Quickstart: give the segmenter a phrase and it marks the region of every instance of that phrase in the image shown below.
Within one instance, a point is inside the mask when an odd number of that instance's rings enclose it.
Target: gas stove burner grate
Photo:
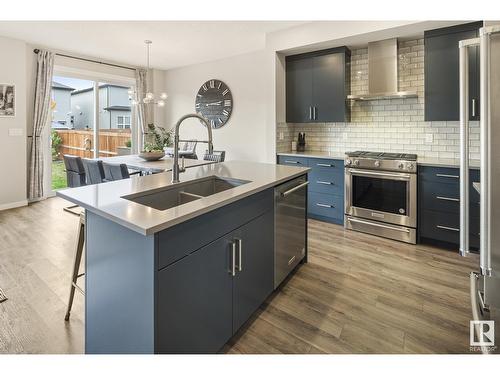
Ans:
[[[358,151],[353,152],[346,152],[346,155],[350,157],[357,157],[377,159],[394,160],[401,160],[416,161],[417,159],[417,154],[398,153],[380,152]]]

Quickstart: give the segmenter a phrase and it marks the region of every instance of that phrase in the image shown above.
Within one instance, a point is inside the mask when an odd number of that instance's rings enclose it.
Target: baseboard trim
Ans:
[[[28,205],[28,201],[27,200],[23,200],[21,201],[8,203],[4,204],[0,204],[0,211],[6,210],[19,207],[26,206]]]

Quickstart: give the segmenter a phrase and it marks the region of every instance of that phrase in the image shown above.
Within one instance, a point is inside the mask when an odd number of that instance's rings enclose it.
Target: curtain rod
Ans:
[[[104,65],[121,68],[135,71],[137,69],[131,67],[123,66],[115,64],[103,62],[95,60],[77,57],[64,54],[56,53],[57,57],[58,56],[79,60]],[[32,51],[36,54],[37,54],[41,51],[39,49],[35,49]]]

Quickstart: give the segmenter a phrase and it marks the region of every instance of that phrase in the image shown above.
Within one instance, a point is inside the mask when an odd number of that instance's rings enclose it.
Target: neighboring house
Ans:
[[[55,107],[52,113],[52,128],[72,128],[71,121],[71,92],[75,90],[74,88],[67,86],[57,82],[53,81],[52,84],[52,100],[55,104]]]
[[[100,129],[129,129],[131,125],[131,109],[128,94],[129,87],[108,84],[104,84],[99,87],[99,115]],[[74,121],[74,128],[78,129],[93,128],[93,88],[71,91],[71,111]]]

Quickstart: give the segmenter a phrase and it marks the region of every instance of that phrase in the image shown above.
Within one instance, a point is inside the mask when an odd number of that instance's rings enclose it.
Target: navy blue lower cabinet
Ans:
[[[235,232],[236,271],[233,281],[233,334],[239,329],[257,309],[273,290],[274,284],[274,216],[273,211],[268,211],[267,213],[253,220]]]
[[[319,158],[311,157],[291,157],[278,155],[278,164],[288,165],[307,166],[312,169],[308,174],[309,185],[308,188],[308,217],[314,219],[333,223],[343,225],[344,219],[344,161],[340,159]]]
[[[160,271],[158,275],[157,332],[157,341],[156,352],[161,353],[214,353],[226,343],[232,335],[232,302],[233,276],[229,273],[231,258],[232,236],[228,235],[202,248]]]
[[[274,209],[269,209],[264,214],[252,219],[224,236],[193,252],[159,271],[157,284],[156,353],[217,353],[231,337],[253,314],[273,290],[274,274]],[[168,238],[164,237],[165,245],[158,247],[164,250],[168,243]],[[205,232],[203,242],[211,242]],[[192,233],[196,233],[196,228],[191,227]]]
[[[446,167],[431,167],[419,166],[418,204],[419,208],[418,233],[419,242],[433,244],[458,250],[460,239],[460,204],[459,169]],[[469,173],[470,180],[469,195],[470,234],[469,239],[471,249],[475,250],[479,249],[479,196],[472,186],[472,182],[479,181],[479,170],[471,169]]]

